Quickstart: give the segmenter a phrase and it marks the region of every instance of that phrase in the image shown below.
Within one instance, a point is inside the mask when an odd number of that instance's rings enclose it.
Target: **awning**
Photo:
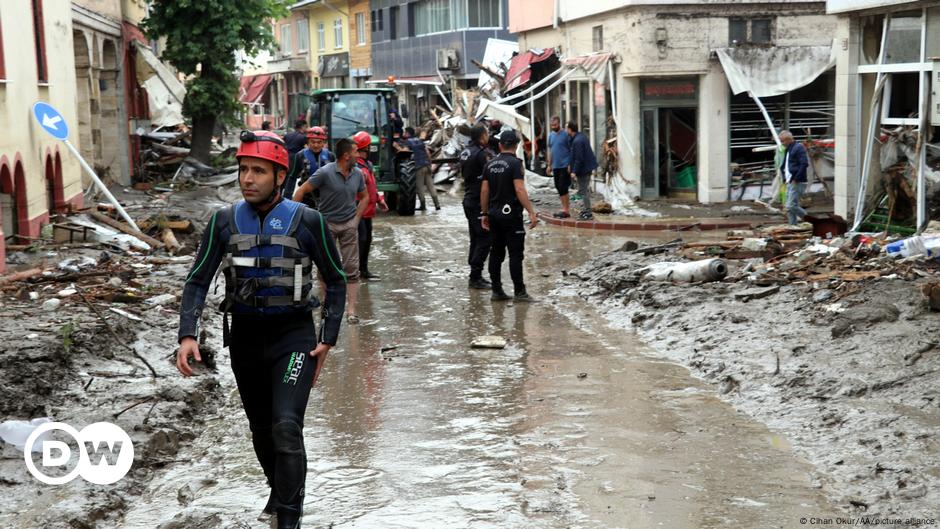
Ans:
[[[251,76],[245,76],[240,79],[239,99],[242,103],[250,105],[256,104],[263,95],[266,89],[272,80],[272,75],[268,74],[262,74]]]
[[[527,83],[531,79],[532,73],[532,65],[548,60],[555,55],[554,49],[546,49],[544,50],[529,50],[512,58],[506,75],[503,92],[508,92],[517,88]]]
[[[138,58],[142,59],[144,64],[138,63],[137,71],[139,83],[147,90],[151,116],[151,123],[156,126],[172,126],[183,123],[182,104],[185,97],[185,88],[168,67],[161,62],[145,44],[135,40],[135,43],[138,53]]]
[[[724,48],[715,50],[734,94],[747,92],[756,97],[768,97],[782,95],[812,83],[815,79],[835,65],[836,59],[834,46],[806,46],[759,48]]]
[[[597,82],[602,84],[606,82],[608,72],[607,63],[614,58],[614,53],[610,52],[598,52],[590,54],[567,58],[562,61],[562,64],[568,67],[581,69]]]
[[[518,113],[513,106],[494,102],[485,98],[481,98],[476,117],[479,118],[486,116],[490,119],[496,119],[516,130],[521,133],[526,130],[530,122],[529,118]]]

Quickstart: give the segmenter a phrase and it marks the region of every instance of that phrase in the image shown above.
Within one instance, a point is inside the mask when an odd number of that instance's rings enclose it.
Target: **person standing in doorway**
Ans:
[[[338,242],[347,283],[347,308],[346,313],[347,323],[356,324],[360,321],[356,311],[360,275],[359,264],[358,225],[369,203],[369,199],[362,173],[356,166],[356,146],[350,139],[344,138],[336,142],[336,162],[328,163],[320,169],[295,191],[294,200],[297,201],[307,193],[319,189],[318,209],[324,217],[333,236]]]
[[[571,176],[569,171],[571,148],[571,138],[566,131],[561,131],[560,118],[556,116],[551,119],[550,125],[551,129],[548,138],[547,161],[552,173],[554,184],[560,196],[562,210],[552,215],[556,218],[570,218],[570,199],[569,192],[571,184]]]
[[[253,447],[272,492],[259,520],[275,517],[277,529],[299,529],[302,512],[307,463],[302,430],[309,394],[332,347],[337,343],[346,290],[336,247],[320,213],[281,197],[280,186],[286,176],[288,157],[282,138],[270,131],[243,132],[236,156],[239,166],[239,183],[244,199],[214,213],[200,243],[193,266],[185,282],[181,300],[176,367],[183,376],[192,376],[191,361],[202,362],[197,339],[205,298],[221,263],[226,281],[223,322],[223,345],[230,349],[231,365],[251,432]],[[320,305],[314,293],[311,271],[315,265],[325,283],[323,322],[318,336],[313,319],[313,310]]]
[[[468,261],[470,268],[468,288],[486,290],[491,288],[491,283],[483,278],[482,274],[491,245],[491,236],[489,230],[483,230],[481,212],[481,191],[484,169],[491,156],[488,146],[489,139],[486,124],[479,123],[470,130],[470,145],[460,153],[460,169],[464,182],[465,191],[462,205],[468,222],[470,242]]]
[[[372,164],[368,159],[372,138],[368,132],[360,131],[352,137],[357,149],[357,166],[363,175],[369,198],[369,203],[358,226],[358,234],[360,269],[360,276],[367,280],[379,280],[380,277],[370,272],[368,259],[373,237],[373,220],[376,214],[377,207],[384,212],[390,211],[384,200],[383,194],[379,194]]]
[[[591,207],[590,186],[591,175],[598,165],[595,155],[586,136],[579,132],[577,123],[570,121],[567,125],[567,132],[571,140],[570,148],[571,158],[569,172],[577,177],[578,188],[582,198],[582,209],[578,216],[579,220],[590,220],[594,218]]]
[[[528,211],[531,229],[538,225],[538,218],[525,189],[525,169],[522,161],[514,155],[520,140],[514,130],[503,130],[499,140],[500,154],[486,165],[481,188],[482,226],[492,232],[492,245],[489,258],[489,269],[493,302],[511,299],[503,289],[501,281],[501,268],[508,249],[510,274],[514,288],[514,301],[533,301],[525,288],[522,265],[524,257],[525,229],[522,212]]]
[[[807,183],[807,169],[809,165],[808,154],[802,143],[795,141],[791,131],[784,130],[779,135],[780,140],[786,149],[780,171],[787,186],[786,208],[789,224],[795,225],[803,219],[807,212],[800,206],[800,200],[805,191]]]

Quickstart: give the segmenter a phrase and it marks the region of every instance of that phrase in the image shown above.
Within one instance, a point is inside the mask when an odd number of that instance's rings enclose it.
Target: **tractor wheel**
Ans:
[[[398,173],[399,177],[398,185],[399,189],[397,199],[397,211],[400,216],[412,216],[415,214],[416,192],[416,169],[414,163],[409,160],[401,163]]]

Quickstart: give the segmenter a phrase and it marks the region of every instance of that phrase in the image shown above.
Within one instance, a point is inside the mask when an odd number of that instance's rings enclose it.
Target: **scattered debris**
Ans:
[[[480,336],[471,341],[471,348],[478,348],[501,349],[506,347],[507,343],[505,338],[498,336]]]

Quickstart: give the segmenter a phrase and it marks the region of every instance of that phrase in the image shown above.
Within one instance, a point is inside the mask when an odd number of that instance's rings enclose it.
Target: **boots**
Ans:
[[[491,289],[492,286],[490,282],[481,277],[476,278],[471,278],[468,284],[468,288],[472,289],[487,290]]]
[[[512,299],[509,295],[505,293],[501,287],[497,287],[493,289],[491,297],[491,301],[504,301]]]

